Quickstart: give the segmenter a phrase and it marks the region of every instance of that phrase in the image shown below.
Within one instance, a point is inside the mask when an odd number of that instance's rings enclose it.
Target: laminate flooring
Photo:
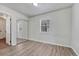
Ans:
[[[72,49],[70,48],[61,46],[53,45],[45,43],[38,42],[29,40],[23,42],[19,44],[18,44],[15,46],[10,46],[6,48],[2,49],[0,49],[0,56],[76,56],[76,55]]]

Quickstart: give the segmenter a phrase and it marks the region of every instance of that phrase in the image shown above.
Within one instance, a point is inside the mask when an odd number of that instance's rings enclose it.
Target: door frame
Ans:
[[[12,35],[11,30],[11,17],[9,15],[6,19],[6,44],[11,45],[12,45],[11,41],[12,43],[11,37],[11,33]]]
[[[17,27],[17,23],[21,21],[23,21],[27,23],[27,38],[24,39],[28,39],[28,29],[29,31],[28,26],[29,28],[28,24],[28,20],[23,19],[19,19],[17,20],[16,21],[16,29]],[[17,41],[17,36],[16,37],[16,43]],[[16,35],[18,34],[16,31]],[[16,30],[17,32],[17,29]]]

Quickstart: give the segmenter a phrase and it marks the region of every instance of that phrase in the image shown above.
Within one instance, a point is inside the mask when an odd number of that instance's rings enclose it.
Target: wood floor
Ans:
[[[6,39],[4,38],[2,39],[0,39],[0,49],[3,49],[7,47],[8,45],[6,43]]]
[[[47,44],[38,42],[28,40],[15,46],[11,46],[3,49],[0,49],[0,55],[3,56],[76,56],[76,55],[71,48],[70,48],[59,46]]]

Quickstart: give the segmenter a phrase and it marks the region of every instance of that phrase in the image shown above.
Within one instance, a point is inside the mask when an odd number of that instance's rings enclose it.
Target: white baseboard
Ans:
[[[47,43],[48,44],[57,45],[66,47],[71,48],[71,46],[61,44],[50,42],[42,40],[42,42],[41,40],[37,40],[29,38],[29,40],[31,40],[39,42]]]
[[[76,54],[78,57],[79,55],[76,50],[72,47],[72,49]]]
[[[18,39],[23,39],[28,40],[28,38],[15,38]]]

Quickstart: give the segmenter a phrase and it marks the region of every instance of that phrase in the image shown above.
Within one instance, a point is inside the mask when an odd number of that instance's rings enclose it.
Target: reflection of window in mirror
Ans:
[[[48,32],[49,28],[49,20],[41,20],[41,32]]]

